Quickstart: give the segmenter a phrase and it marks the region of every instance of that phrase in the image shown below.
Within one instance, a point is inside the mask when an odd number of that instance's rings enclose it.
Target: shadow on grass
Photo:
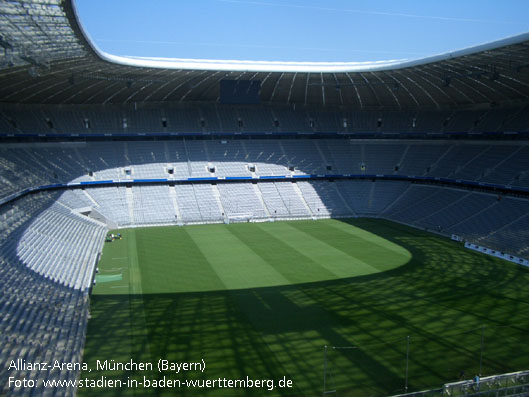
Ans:
[[[126,381],[130,377],[160,379],[164,376],[174,379],[272,379],[292,379],[295,387],[273,390],[250,388],[178,389],[178,395],[321,395],[323,382],[323,346],[328,345],[328,385],[341,395],[360,396],[388,395],[404,391],[406,358],[406,336],[410,336],[409,391],[434,387],[456,379],[463,370],[469,378],[480,370],[481,334],[484,325],[484,347],[481,371],[483,375],[529,368],[529,273],[527,269],[467,250],[455,242],[387,221],[365,219],[343,220],[406,248],[414,256],[406,265],[385,272],[347,279],[277,287],[195,293],[131,295],[94,295],[85,351],[85,360],[93,370],[82,375],[95,379],[103,374]],[[181,362],[206,361],[206,372],[171,373],[95,371],[95,360],[129,361],[131,357],[136,362],[156,362],[160,358]],[[121,389],[98,390],[107,395],[175,395],[172,389]],[[80,390],[80,395],[88,395],[93,391]],[[333,350],[332,346],[349,347]]]

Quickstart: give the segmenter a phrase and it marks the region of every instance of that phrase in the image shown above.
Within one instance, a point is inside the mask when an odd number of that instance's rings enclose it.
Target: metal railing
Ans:
[[[392,397],[450,397],[465,396],[469,397],[476,396],[529,396],[529,370],[517,372],[496,375],[444,384],[442,388],[403,394],[397,395]]]

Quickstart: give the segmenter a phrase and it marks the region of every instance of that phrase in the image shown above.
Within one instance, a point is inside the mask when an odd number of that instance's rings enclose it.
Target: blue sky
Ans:
[[[529,31],[529,0],[308,0],[75,0],[83,25],[101,50],[115,55],[204,59],[326,62],[341,61],[345,62],[399,59],[413,59],[467,47]]]

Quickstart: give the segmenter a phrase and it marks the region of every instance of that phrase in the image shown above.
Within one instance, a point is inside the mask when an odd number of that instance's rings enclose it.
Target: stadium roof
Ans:
[[[418,60],[363,63],[307,63],[257,62],[140,58],[122,57],[104,53],[95,46],[81,26],[72,0],[11,0],[0,4],[0,101],[6,103],[72,104],[147,103],[167,102],[176,103],[201,101],[219,103],[220,80],[259,81],[261,86],[260,94],[261,102],[282,105],[342,106],[357,109],[409,109],[424,108],[441,109],[525,103],[529,103],[529,33],[466,49]]]

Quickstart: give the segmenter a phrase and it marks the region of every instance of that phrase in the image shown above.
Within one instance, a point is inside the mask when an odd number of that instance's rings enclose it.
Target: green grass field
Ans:
[[[149,228],[122,230],[123,240],[106,243],[91,300],[91,317],[88,327],[84,358],[92,370],[83,372],[81,378],[98,379],[103,375],[113,379],[179,379],[274,379],[291,378],[294,387],[271,390],[252,388],[133,388],[79,389],[79,395],[199,395],[216,396],[273,395],[316,396],[323,392],[323,347],[327,344],[327,390],[337,390],[337,396],[370,396],[396,394],[404,390],[406,358],[406,337],[410,335],[409,392],[438,387],[445,382],[457,380],[462,370],[469,379],[479,371],[482,327],[484,338],[482,375],[529,369],[529,269],[467,250],[459,243],[387,221],[367,219],[354,219]],[[110,359],[125,362],[156,362],[161,358],[176,362],[206,362],[205,372],[172,372],[96,371],[96,360]],[[355,348],[335,349],[331,346]]]

